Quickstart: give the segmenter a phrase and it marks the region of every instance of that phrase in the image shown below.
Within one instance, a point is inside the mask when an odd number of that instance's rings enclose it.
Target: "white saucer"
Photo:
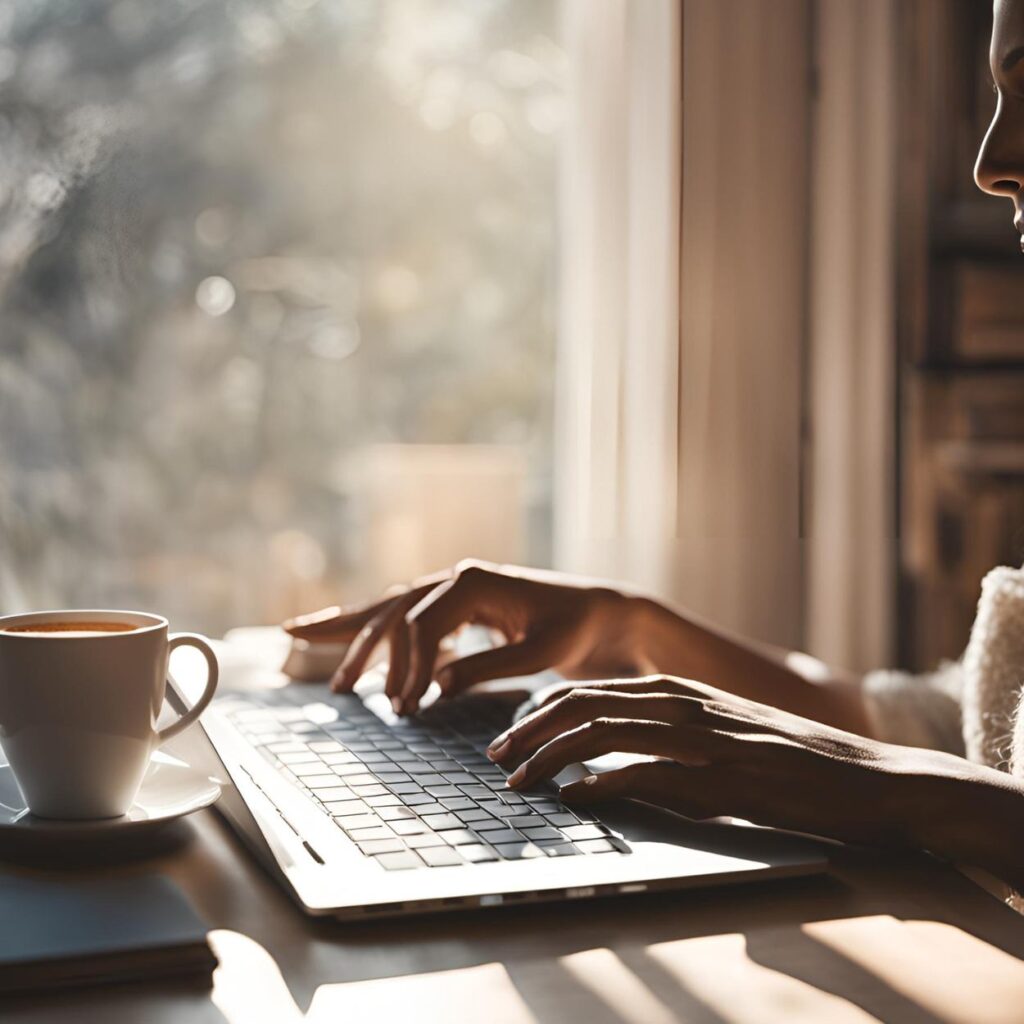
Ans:
[[[221,788],[217,782],[164,751],[157,751],[153,755],[134,803],[125,815],[117,818],[80,820],[59,820],[36,817],[29,812],[15,780],[13,772],[0,752],[0,840],[20,838],[58,838],[62,840],[88,839],[148,831],[212,804],[220,796]]]

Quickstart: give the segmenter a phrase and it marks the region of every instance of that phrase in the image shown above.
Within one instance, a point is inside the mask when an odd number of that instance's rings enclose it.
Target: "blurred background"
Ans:
[[[977,0],[340,0],[12,0],[0,6],[0,611],[80,605],[147,608],[210,634],[364,596],[468,555],[626,578],[737,630],[820,654],[850,667],[927,666],[964,648],[981,577],[995,563],[1024,561],[1024,280],[1009,206],[975,191],[970,170],[994,103],[986,56],[991,10]]]
[[[91,0],[78,4],[33,1],[0,6],[0,531],[0,600],[5,608],[75,605],[159,608],[177,623],[219,632],[236,623],[275,621],[300,609],[360,596],[457,558],[459,548],[510,560],[550,561],[552,388],[554,355],[555,150],[564,112],[564,57],[551,0],[166,0]]]

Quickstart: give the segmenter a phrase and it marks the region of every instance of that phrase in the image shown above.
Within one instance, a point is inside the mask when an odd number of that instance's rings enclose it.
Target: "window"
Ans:
[[[544,564],[549,558],[555,298],[555,156],[564,107],[565,57],[558,41],[556,0],[81,0],[6,4],[0,14],[0,599],[3,610],[53,606],[144,607],[164,611],[178,627],[219,631],[241,622],[267,622],[319,604],[347,600],[465,553]]]

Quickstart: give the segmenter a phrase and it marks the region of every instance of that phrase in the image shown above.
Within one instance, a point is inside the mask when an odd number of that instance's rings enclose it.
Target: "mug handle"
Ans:
[[[175,721],[157,732],[156,739],[157,747],[192,724],[209,704],[215,692],[219,674],[219,668],[216,656],[206,639],[196,634],[186,633],[175,633],[168,638],[168,661],[171,652],[179,646],[192,646],[199,650],[206,660],[208,673],[204,691],[198,701]]]

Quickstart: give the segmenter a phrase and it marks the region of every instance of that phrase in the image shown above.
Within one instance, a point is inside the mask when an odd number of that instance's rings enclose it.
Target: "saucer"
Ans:
[[[220,796],[221,788],[217,782],[180,760],[163,751],[155,751],[134,802],[125,815],[116,818],[75,820],[61,820],[36,817],[29,812],[15,780],[13,772],[0,751],[0,809],[0,841],[23,839],[58,839],[62,841],[88,840],[148,832],[211,804]]]

